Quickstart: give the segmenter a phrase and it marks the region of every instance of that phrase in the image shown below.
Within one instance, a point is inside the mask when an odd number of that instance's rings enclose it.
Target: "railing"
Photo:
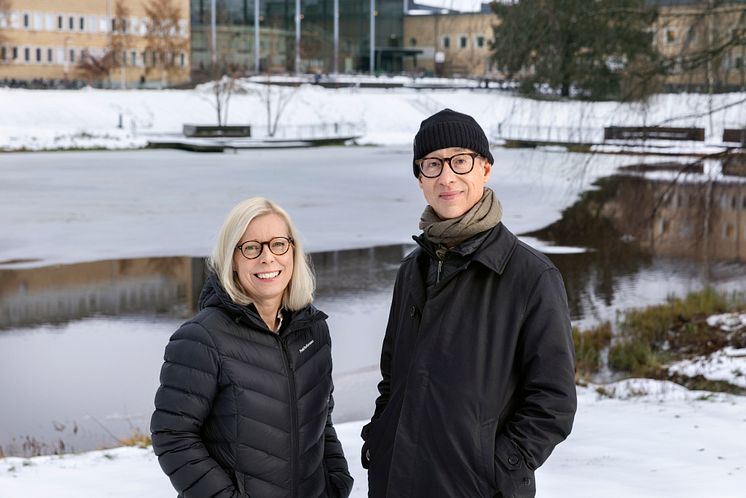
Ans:
[[[365,125],[360,123],[344,122],[337,122],[333,123],[323,123],[300,125],[278,125],[274,131],[274,134],[270,135],[269,128],[265,125],[252,125],[252,138],[268,138],[288,140],[303,140],[327,138],[359,136],[365,134]]]

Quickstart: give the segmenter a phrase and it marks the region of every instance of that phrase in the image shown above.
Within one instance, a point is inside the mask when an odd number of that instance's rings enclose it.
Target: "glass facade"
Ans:
[[[254,71],[254,0],[216,0],[217,49],[215,54],[216,68],[212,65],[211,30],[211,0],[191,0],[192,52],[192,65],[195,78],[200,80],[230,71],[241,74]],[[295,68],[295,0],[259,0],[260,37],[260,72],[293,72]],[[330,73],[334,68],[334,0],[301,0],[300,72]],[[338,70],[342,73],[368,72],[369,68],[370,12],[370,0],[339,0],[339,43]],[[403,0],[376,0],[376,37],[375,67],[377,71],[398,73],[402,70]]]

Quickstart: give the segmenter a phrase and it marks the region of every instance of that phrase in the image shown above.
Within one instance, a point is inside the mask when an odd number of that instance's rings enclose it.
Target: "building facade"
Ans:
[[[492,12],[461,13],[435,13],[411,14],[404,17],[404,39],[406,48],[421,50],[421,54],[411,60],[407,60],[404,68],[407,72],[429,74],[448,77],[455,76],[490,77],[499,76],[492,66],[489,41],[493,39],[493,26],[499,20]]]
[[[146,3],[154,0],[10,0],[10,11],[0,15],[0,81],[17,80],[24,81],[85,80],[98,85],[119,87],[152,84],[177,84],[188,81],[190,69],[189,38],[189,0],[170,0],[179,9],[180,17],[174,37],[184,49],[172,54],[174,63],[166,81],[163,72],[158,70],[159,64],[157,55],[148,50]],[[98,68],[95,74],[82,68],[87,63],[103,63],[107,52],[111,51],[115,37],[118,47],[115,67],[105,70]],[[123,13],[127,16],[118,21],[116,12]],[[126,7],[117,11],[117,4]]]
[[[302,0],[300,13],[299,72],[329,73],[335,70],[341,73],[369,72],[370,64],[370,0],[338,0],[339,12],[339,38],[336,65],[334,49],[334,0]],[[216,0],[216,13],[212,13],[210,0],[191,0],[192,59],[194,77],[198,80],[209,76],[217,63],[221,73],[230,70],[240,73],[255,71],[255,0]],[[258,2],[260,39],[259,71],[293,73],[296,69],[296,51],[295,32],[296,0],[262,0]],[[404,8],[403,0],[375,0],[375,69],[386,72],[402,72],[405,52],[402,41]],[[212,49],[212,20],[214,14],[216,29],[215,54]]]
[[[702,0],[658,0],[651,2],[659,7],[659,16],[654,29],[655,33],[654,42],[660,54],[668,60],[670,65],[665,81],[666,85],[672,89],[728,91],[746,88],[746,0],[732,0],[715,2]]]

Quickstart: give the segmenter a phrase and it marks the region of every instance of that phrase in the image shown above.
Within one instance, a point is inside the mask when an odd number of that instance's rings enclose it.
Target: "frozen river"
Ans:
[[[209,252],[214,234],[230,207],[243,198],[261,194],[280,202],[294,218],[315,261],[320,282],[316,305],[329,314],[334,344],[336,421],[359,420],[371,415],[381,340],[398,259],[407,251],[424,203],[411,169],[411,150],[399,147],[360,147],[295,150],[242,151],[236,154],[202,155],[171,151],[0,154],[0,389],[6,396],[6,409],[0,411],[0,447],[9,453],[25,454],[73,448],[79,450],[111,445],[136,430],[146,432],[165,342],[187,315],[200,281],[194,277],[195,262]],[[580,252],[527,237],[548,252],[566,276],[575,323],[582,324],[613,317],[618,309],[662,301],[669,293],[683,293],[708,283],[736,289],[746,273],[742,264],[715,264],[704,273],[700,264],[687,259],[651,256],[611,270],[607,259],[597,250]],[[494,149],[496,163],[490,183],[504,205],[505,223],[516,233],[532,232],[560,219],[562,210],[574,203],[594,180],[629,162],[629,158],[540,151]]]

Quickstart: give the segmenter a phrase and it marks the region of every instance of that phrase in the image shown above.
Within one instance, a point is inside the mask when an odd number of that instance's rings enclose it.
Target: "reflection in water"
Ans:
[[[117,316],[136,313],[163,313],[184,317],[196,310],[198,297],[204,281],[206,268],[204,258],[178,257],[115,260],[18,270],[0,270],[0,329],[26,327],[49,323],[58,323],[101,315]],[[321,252],[311,254],[318,281],[317,297],[322,299],[343,295],[373,294],[385,290],[392,285],[399,262],[410,246],[405,244],[363,249]]]
[[[714,166],[665,164],[652,168],[648,165],[623,168],[623,173],[598,180],[595,189],[584,193],[578,201],[563,212],[561,220],[531,235],[563,245],[580,245],[593,249],[587,254],[550,255],[562,272],[567,289],[573,319],[587,323],[599,320],[615,319],[616,310],[658,302],[670,294],[682,294],[708,285],[730,290],[742,290],[741,283],[746,274],[746,179],[735,177],[718,177],[714,181],[703,170]]]

